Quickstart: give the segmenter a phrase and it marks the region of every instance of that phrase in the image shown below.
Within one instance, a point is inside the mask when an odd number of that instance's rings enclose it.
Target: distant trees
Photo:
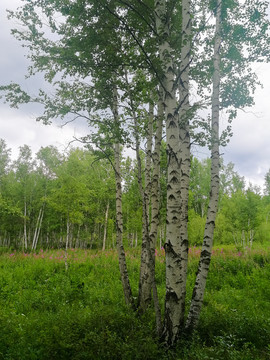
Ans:
[[[112,189],[113,183],[112,172],[108,170],[106,161],[96,162],[92,152],[87,150],[73,149],[66,155],[59,153],[54,147],[41,148],[32,160],[31,149],[26,145],[20,148],[20,152],[17,160],[8,163],[9,167],[2,182],[1,193],[1,243],[12,246],[19,247],[25,250],[33,250],[41,246],[64,246],[99,247],[102,243],[101,239],[106,225],[106,237],[111,236],[107,241],[107,246],[113,246],[113,235],[111,230],[107,231],[109,219],[105,220],[105,214],[111,207],[111,216],[115,214],[112,205]],[[2,156],[5,152],[3,147]]]
[[[5,168],[1,173],[0,220],[1,218],[0,234],[1,244],[32,250],[45,246],[64,247],[68,241],[68,246],[86,247],[90,248],[115,247],[116,243],[114,183],[114,173],[107,160],[98,160],[92,150],[72,149],[65,155],[52,146],[41,148],[34,157],[29,146],[22,146],[17,160],[13,161],[9,158],[10,151],[2,138],[0,158],[5,159]],[[221,166],[220,176],[221,180],[219,208],[214,239],[215,243],[224,244],[251,245],[250,241],[262,241],[270,236],[268,228],[270,209],[269,196],[259,194],[257,188],[245,186],[245,179],[236,172],[233,163]],[[121,161],[121,168],[123,180],[123,239],[126,246],[135,247],[140,245],[142,240],[142,205],[137,177],[137,159],[126,158]],[[189,237],[190,245],[202,245],[206,211],[209,199],[210,159],[200,160],[192,156],[189,204]],[[158,241],[157,246],[164,245],[165,218],[160,215],[157,234]],[[162,214],[164,206],[161,193],[160,207]]]
[[[265,194],[269,196],[270,194],[270,171],[269,169],[265,176],[265,185],[264,190]]]

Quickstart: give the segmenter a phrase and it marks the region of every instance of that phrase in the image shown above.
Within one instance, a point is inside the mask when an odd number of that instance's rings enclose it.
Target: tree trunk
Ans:
[[[78,248],[83,248],[82,244],[80,240],[80,235],[81,225],[78,225],[78,229],[76,238],[75,247]]]
[[[135,248],[137,248],[138,242],[138,235],[136,230],[135,235]]]
[[[23,247],[23,252],[25,248],[26,251],[28,246],[27,241],[27,206],[26,201],[25,199],[24,206],[24,230]]]
[[[146,160],[145,189],[143,188],[142,169],[140,153],[139,131],[139,127],[137,122],[137,118],[135,113],[133,113],[136,144],[136,154],[138,170],[138,181],[142,204],[142,218],[143,230],[141,254],[140,275],[139,284],[138,307],[143,313],[151,303],[151,295],[152,285],[150,273],[150,255],[149,232],[149,194],[151,183],[151,164],[152,142],[153,116],[153,107],[150,107],[148,125],[147,147]]]
[[[67,219],[66,236],[65,253],[65,269],[67,272],[68,268],[68,264],[67,260],[68,256],[68,250],[70,234],[70,227],[69,216],[68,214]]]
[[[130,93],[130,89],[127,71],[125,74],[129,97],[129,101],[134,123],[134,131],[136,154],[138,173],[138,182],[142,207],[142,241],[141,254],[140,273],[139,284],[138,307],[143,313],[151,303],[152,285],[150,258],[150,249],[149,226],[149,202],[151,190],[151,164],[152,146],[153,128],[154,108],[153,103],[149,105],[147,138],[147,147],[145,163],[145,186],[143,186],[142,165],[140,150],[140,130],[136,110],[136,106]]]
[[[104,231],[103,240],[103,245],[102,250],[105,251],[106,245],[107,229],[108,218],[109,208],[109,201],[107,204],[105,215]]]
[[[149,209],[151,196],[152,188],[151,172],[152,168],[151,166],[152,162],[152,156],[153,138],[153,134],[154,112],[154,107],[153,103],[149,103],[149,114],[147,130],[147,143],[146,147],[145,168],[145,195],[146,209],[149,219]]]
[[[156,330],[159,337],[162,331],[161,318],[161,312],[159,302],[158,295],[155,278],[155,252],[157,240],[158,228],[159,224],[160,206],[160,157],[161,149],[162,135],[164,112],[164,108],[162,98],[162,91],[160,88],[160,93],[158,105],[158,110],[156,126],[155,145],[152,157],[153,161],[153,176],[151,186],[152,193],[151,194],[151,221],[149,235],[150,261],[150,271],[151,281],[153,292],[153,297],[155,310],[156,322]]]
[[[190,141],[189,128],[190,106],[189,100],[190,86],[190,77],[189,73],[190,65],[191,43],[191,25],[190,4],[190,0],[182,0],[182,39],[181,58],[179,82],[179,94],[180,98],[179,109],[180,147],[180,157],[181,169],[180,188],[181,200],[180,235],[181,257],[181,276],[179,280],[179,285],[181,288],[181,296],[180,305],[181,309],[180,320],[180,325],[183,329],[185,310],[186,287],[188,264],[188,208],[189,190],[190,168]]]
[[[34,234],[32,245],[32,250],[36,250],[38,240],[40,233],[40,231],[42,223],[44,211],[44,203],[40,209],[36,225],[35,229]]]
[[[123,225],[122,202],[122,190],[121,177],[120,154],[120,145],[117,141],[114,146],[114,168],[115,174],[116,196],[116,232],[117,230],[116,238],[116,242],[118,254],[120,272],[122,284],[124,292],[125,300],[126,304],[133,306],[134,303],[130,284],[128,274],[125,255],[123,244]],[[117,90],[115,87],[113,95],[113,114],[116,127],[120,127],[118,109],[118,99]]]
[[[204,238],[201,255],[198,268],[195,285],[193,291],[191,304],[186,325],[187,330],[190,331],[197,327],[202,306],[208,272],[211,259],[211,254],[213,242],[213,237],[215,224],[215,220],[218,208],[219,180],[219,112],[220,104],[219,100],[220,84],[220,55],[221,37],[220,33],[221,23],[221,0],[217,0],[216,23],[214,49],[214,56],[213,60],[214,64],[212,100],[212,127],[211,162],[211,188],[209,204],[207,212],[207,217],[204,234]]]
[[[180,105],[176,97],[176,89],[177,85],[174,70],[177,67],[173,60],[174,55],[169,43],[168,38],[170,38],[170,20],[168,17],[167,9],[165,0],[155,0],[156,29],[161,40],[159,46],[159,53],[163,66],[163,78],[162,84],[164,91],[164,100],[166,124],[167,154],[167,213],[166,224],[167,222],[165,249],[166,255],[166,294],[165,303],[164,326],[162,340],[169,346],[175,344],[176,340],[178,339],[184,314],[184,293],[183,289],[185,282],[184,275],[184,271],[182,267],[183,246],[186,246],[185,240],[182,234],[187,225],[182,223],[188,219],[180,213],[184,205],[183,199],[181,199],[181,187],[184,183],[181,178],[186,175],[181,167],[181,160],[188,157],[186,150],[179,147],[188,140],[186,129],[186,113],[182,122],[179,117],[179,110],[186,99],[181,97]],[[181,79],[183,79],[186,69],[182,69]],[[186,9],[188,3],[182,2],[182,7]],[[183,22],[183,26],[189,26],[190,18],[187,23]],[[178,130],[181,123],[181,132]],[[188,58],[189,53],[185,54]]]

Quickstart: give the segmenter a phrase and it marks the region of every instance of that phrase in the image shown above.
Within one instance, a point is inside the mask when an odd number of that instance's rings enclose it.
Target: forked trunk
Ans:
[[[190,15],[189,6],[190,0],[182,0],[182,10],[184,19],[182,19],[182,48],[181,52],[180,85],[177,81],[174,70],[176,66],[173,59],[174,53],[167,40],[171,34],[169,15],[166,0],[155,0],[156,16],[156,25],[157,31],[161,40],[159,46],[159,53],[163,66],[163,80],[165,115],[166,121],[167,155],[167,222],[165,247],[166,257],[166,290],[164,324],[162,339],[168,346],[175,344],[182,330],[184,317],[187,267],[187,250],[188,246],[187,227],[187,211],[190,157],[190,147],[188,121],[189,99],[189,73],[190,51]],[[179,90],[180,100],[177,99],[176,92],[177,86]]]
[[[42,224],[43,217],[44,213],[44,203],[40,209],[38,217],[34,234],[32,245],[32,250],[36,250],[37,244],[39,237]]]

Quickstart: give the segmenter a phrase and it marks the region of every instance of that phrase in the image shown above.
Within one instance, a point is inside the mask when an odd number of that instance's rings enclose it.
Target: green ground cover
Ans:
[[[35,254],[26,254],[0,250],[0,359],[9,360],[24,360],[115,359],[230,359],[252,360],[257,359],[270,359],[270,248],[266,246],[253,249],[236,249],[228,247],[214,249],[200,325],[197,332],[191,340],[182,339],[176,350],[167,352],[158,346],[155,336],[155,327],[153,309],[142,317],[125,307],[118,268],[116,251],[96,252],[76,249],[70,250],[68,255],[69,269],[65,272],[64,254],[61,250],[40,251]],[[139,253],[135,250],[127,250],[127,257],[131,283],[136,297],[139,272]],[[164,250],[156,251],[157,267],[157,281],[161,302],[165,293],[164,279],[165,275]],[[190,263],[187,293],[187,307],[191,294],[200,250],[194,246],[190,251]]]

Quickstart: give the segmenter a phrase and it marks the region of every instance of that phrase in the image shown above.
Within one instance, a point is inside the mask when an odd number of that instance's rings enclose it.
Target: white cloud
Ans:
[[[72,141],[74,137],[78,137],[83,136],[82,129],[66,125],[65,127],[61,128],[55,124],[45,126],[45,125],[35,121],[35,119],[30,116],[18,114],[16,110],[10,109],[0,109],[0,138],[5,139],[8,147],[12,149],[12,158],[17,158],[19,147],[25,144],[29,145],[34,153],[35,153],[43,146],[53,145],[62,150],[66,149],[70,141]]]
[[[84,135],[87,130],[86,124],[78,123],[72,123],[61,128],[54,122],[52,125],[46,126],[35,121],[36,116],[41,114],[39,105],[26,105],[19,108],[21,109],[10,109],[8,105],[0,102],[0,137],[6,141],[8,147],[12,149],[12,156],[14,159],[18,155],[19,147],[25,144],[29,145],[34,153],[38,151],[41,146],[53,145],[59,147],[60,150],[64,150],[73,139],[74,136],[79,137]],[[0,20],[1,24],[0,41],[1,52],[0,63],[0,82],[2,85],[7,84],[11,81],[22,84],[24,89],[29,92],[34,94],[38,88],[44,88],[45,83],[41,75],[36,76],[26,81],[25,77],[29,63],[28,59],[26,58],[27,50],[22,48],[20,43],[10,35],[10,29],[17,26],[14,20],[7,21],[7,17],[6,8],[13,10],[24,3],[20,0],[0,0]]]
[[[255,104],[252,108],[248,109],[244,112],[240,111],[238,117],[234,120],[233,127],[233,133],[234,133],[229,145],[224,150],[224,156],[226,161],[232,161],[236,165],[235,167],[239,173],[247,178],[247,180],[262,186],[264,182],[264,177],[270,166],[270,87],[270,64],[259,64],[254,66],[257,73],[265,88],[256,90],[255,97]]]

